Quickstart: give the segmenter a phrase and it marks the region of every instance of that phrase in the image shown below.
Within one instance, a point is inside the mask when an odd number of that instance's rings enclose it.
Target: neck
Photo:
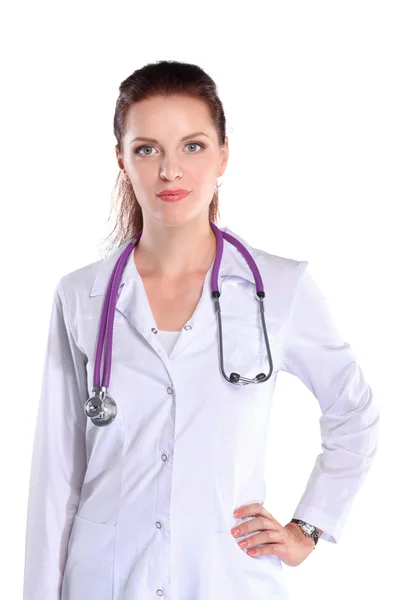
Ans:
[[[208,220],[194,221],[181,226],[165,226],[164,224],[152,221],[144,224],[142,235],[134,253],[134,258],[137,269],[143,275],[173,280],[177,280],[191,274],[206,273],[214,260],[216,252],[216,239]]]

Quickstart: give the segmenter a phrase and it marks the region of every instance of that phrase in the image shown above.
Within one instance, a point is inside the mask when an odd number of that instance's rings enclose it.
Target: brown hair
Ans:
[[[220,145],[224,145],[226,133],[226,121],[222,103],[218,96],[216,85],[212,78],[197,65],[173,61],[159,61],[147,65],[135,71],[120,84],[119,89],[120,93],[116,103],[113,125],[118,151],[122,153],[122,140],[125,130],[125,116],[130,105],[155,96],[167,97],[175,94],[193,97],[203,100],[207,104],[211,119],[217,132]],[[143,229],[143,217],[142,210],[136,198],[131,182],[124,172],[120,169],[113,192],[114,201],[112,207],[119,205],[115,227],[107,239],[111,238],[109,249],[120,246],[131,239]],[[209,206],[209,220],[216,223],[219,218],[218,185]]]

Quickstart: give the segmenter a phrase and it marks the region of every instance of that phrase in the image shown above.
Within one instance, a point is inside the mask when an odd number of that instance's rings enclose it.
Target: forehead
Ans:
[[[140,135],[152,137],[159,139],[164,136],[171,137],[180,137],[193,131],[203,131],[211,136],[214,130],[207,104],[198,98],[174,95],[170,97],[157,96],[139,102],[129,106],[125,119],[125,134],[131,139]]]

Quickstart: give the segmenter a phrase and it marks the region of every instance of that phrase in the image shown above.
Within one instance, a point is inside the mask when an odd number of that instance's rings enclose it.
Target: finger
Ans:
[[[263,506],[261,506],[261,510],[260,515],[272,521],[276,521],[272,514],[267,511]]]
[[[255,508],[257,516],[263,516],[266,518],[273,519],[273,517],[271,513],[262,505],[258,503],[259,504],[255,504]]]
[[[264,516],[267,518],[273,518],[271,514],[266,510],[264,506],[259,503],[252,503],[250,504],[241,506],[238,510],[240,510],[240,517],[257,516]]]
[[[281,558],[282,548],[282,544],[276,543],[272,543],[264,545],[253,548],[249,548],[246,553],[251,557],[263,556],[268,555],[275,555]]]
[[[265,531],[279,531],[283,528],[279,524],[275,523],[268,519],[264,517],[255,517],[231,529],[232,535],[237,538],[250,533]],[[233,532],[238,531],[235,533]]]
[[[283,527],[282,526],[282,525],[272,514],[267,511],[266,511],[262,513],[268,521],[274,524],[279,528]]]
[[[282,525],[272,516],[272,514],[267,511],[263,506],[258,505],[258,512],[256,513],[256,517],[259,518],[263,518],[266,522],[273,523],[280,526]]]
[[[278,531],[267,531],[263,531],[255,534],[249,535],[239,542],[244,545],[239,546],[243,549],[247,549],[256,547],[261,545],[272,544],[278,544],[282,542],[281,536]]]

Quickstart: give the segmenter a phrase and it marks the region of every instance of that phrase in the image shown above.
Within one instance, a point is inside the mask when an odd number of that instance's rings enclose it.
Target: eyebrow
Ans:
[[[209,137],[208,135],[203,132],[196,132],[183,137],[182,137],[180,141],[184,141],[188,139],[192,138],[196,136],[203,135],[207,137]],[[143,137],[140,136],[133,139],[130,143],[132,143],[138,140],[142,141],[146,141],[154,143],[158,143],[159,142],[155,139],[151,138]]]

